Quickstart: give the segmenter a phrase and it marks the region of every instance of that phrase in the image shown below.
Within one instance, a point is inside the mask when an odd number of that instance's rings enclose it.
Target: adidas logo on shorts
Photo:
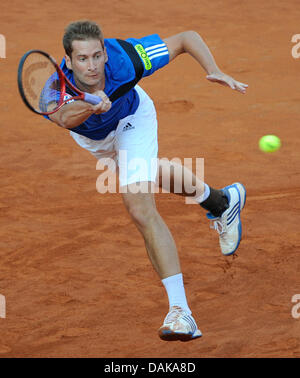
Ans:
[[[128,122],[123,128],[123,132],[128,130],[135,129],[135,126],[134,126]]]

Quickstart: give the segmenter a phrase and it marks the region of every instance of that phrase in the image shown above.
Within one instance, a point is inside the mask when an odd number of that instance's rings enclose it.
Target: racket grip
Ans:
[[[84,95],[84,101],[94,105],[100,104],[99,103],[103,100],[99,97],[85,92]]]

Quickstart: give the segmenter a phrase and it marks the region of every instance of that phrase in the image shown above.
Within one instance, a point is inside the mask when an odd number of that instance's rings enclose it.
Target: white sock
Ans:
[[[196,202],[199,203],[199,204],[203,202],[209,197],[210,193],[210,189],[208,185],[204,183],[204,193],[200,196],[196,198],[195,199]]]
[[[162,280],[162,282],[167,292],[170,307],[174,306],[178,306],[184,309],[191,315],[191,311],[188,306],[183,282],[183,278],[182,273],[180,273],[166,278]]]

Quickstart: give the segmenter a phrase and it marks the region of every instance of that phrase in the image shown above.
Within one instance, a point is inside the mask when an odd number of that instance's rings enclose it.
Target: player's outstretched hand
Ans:
[[[206,77],[209,81],[216,82],[222,85],[228,86],[234,90],[236,90],[244,94],[246,93],[246,89],[248,86],[248,85],[237,81],[231,77],[221,72],[220,73],[216,73],[208,75]]]
[[[93,93],[93,95],[95,95],[101,98],[102,100],[99,104],[95,105],[93,105],[94,113],[95,114],[101,114],[106,112],[110,110],[112,105],[112,104],[108,97],[103,91],[100,90]]]

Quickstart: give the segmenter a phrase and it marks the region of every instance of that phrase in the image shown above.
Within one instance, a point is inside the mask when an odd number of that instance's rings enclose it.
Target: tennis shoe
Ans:
[[[201,331],[197,327],[196,323],[193,317],[186,311],[182,308],[178,306],[172,306],[169,312],[165,318],[163,324],[160,328],[158,332],[160,338],[165,341],[178,341],[176,340],[185,341],[189,341],[202,336]]]
[[[239,183],[235,183],[233,184],[222,189],[222,190],[227,197],[229,206],[223,213],[220,217],[216,217],[209,213],[208,212],[207,217],[211,222],[211,228],[215,229],[219,234],[219,242],[221,249],[222,254],[227,256],[233,254],[237,249],[240,243],[242,236],[242,227],[240,215],[241,211],[245,205],[246,199],[246,191],[243,185]]]

